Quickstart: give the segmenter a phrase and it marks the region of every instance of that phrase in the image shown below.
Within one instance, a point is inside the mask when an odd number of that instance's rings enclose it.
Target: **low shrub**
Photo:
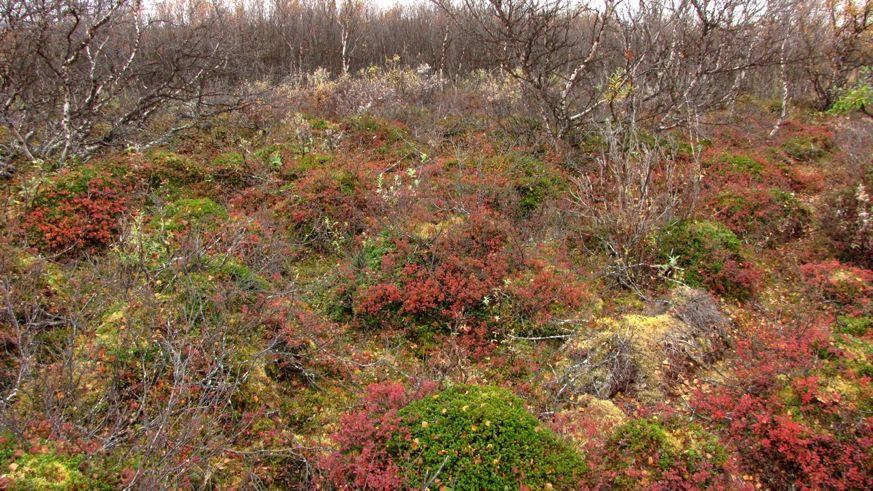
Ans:
[[[484,306],[484,300],[503,284],[504,279],[518,264],[508,248],[509,229],[490,212],[482,211],[459,221],[449,223],[443,232],[431,240],[424,238],[392,239],[384,255],[373,257],[361,265],[363,270],[355,278],[356,284],[350,285],[354,315],[366,325],[392,324],[399,319],[413,320],[421,324],[428,324],[434,321],[457,320],[463,319],[473,311]]]
[[[805,319],[805,324],[796,329],[762,323],[754,326],[736,345],[736,357],[722,368],[730,371],[725,383],[703,386],[690,398],[691,406],[697,415],[709,419],[713,428],[736,448],[745,472],[758,476],[763,486],[775,489],[866,489],[873,485],[873,476],[869,471],[870,448],[873,443],[873,431],[869,419],[869,381],[845,368],[853,366],[847,352],[838,348],[826,326],[830,323]]]
[[[675,263],[681,268],[680,277],[690,286],[706,286],[717,293],[741,299],[747,298],[753,294],[760,280],[760,273],[754,265],[744,260],[741,253],[741,242],[728,227],[716,222],[687,220],[675,222],[663,230],[656,239],[661,258],[666,264]]]
[[[301,244],[318,252],[336,252],[346,245],[349,240],[363,231],[372,210],[372,205],[369,185],[366,180],[350,170],[319,167],[308,172],[299,179],[288,185],[287,190],[290,197],[276,204],[272,209],[277,216],[285,217],[289,228]]]
[[[800,203],[794,194],[777,188],[769,188],[762,186],[730,186],[717,193],[710,205],[720,215],[724,217],[724,221],[732,231],[748,239],[761,240],[767,243],[778,243],[801,235],[810,220],[811,213],[807,207]]]
[[[870,307],[873,302],[873,271],[842,263],[836,260],[827,260],[815,263],[809,263],[801,266],[801,271],[805,282],[816,294],[840,305],[863,311]]]
[[[615,428],[605,446],[600,478],[612,489],[698,489],[727,484],[728,474],[725,468],[729,456],[715,436],[692,422],[674,419],[663,422],[653,418],[632,419]]]
[[[25,226],[40,248],[54,252],[68,252],[72,253],[80,251],[94,252],[112,242],[120,230],[119,220],[127,209],[127,200],[123,195],[118,181],[110,178],[92,177],[84,183],[59,182],[39,195],[25,217]]]
[[[566,443],[540,424],[538,420],[525,409],[522,401],[505,389],[488,386],[482,387],[461,385],[410,403],[397,413],[403,423],[402,431],[395,435],[389,444],[392,454],[396,456],[406,485],[412,488],[439,487],[446,486],[453,489],[578,489],[587,466],[580,456]]]
[[[864,183],[858,183],[858,185],[837,190],[826,195],[822,208],[821,230],[830,240],[840,258],[847,261],[853,261],[864,267],[873,268],[873,202]]]
[[[366,394],[358,408],[342,416],[340,420],[340,429],[332,437],[338,449],[320,463],[328,480],[340,489],[350,489],[394,490],[405,488],[400,465],[389,448],[389,443],[401,429],[402,421],[398,414],[399,410],[413,400],[424,396],[433,390],[433,385],[426,385],[415,392],[407,391],[402,384],[391,382],[368,385]]]

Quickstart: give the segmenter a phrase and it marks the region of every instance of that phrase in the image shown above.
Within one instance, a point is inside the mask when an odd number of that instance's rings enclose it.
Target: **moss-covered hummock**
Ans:
[[[665,389],[670,389],[682,377],[721,358],[726,342],[723,319],[717,311],[710,313],[704,311],[699,299],[694,306],[683,305],[697,291],[683,288],[673,294],[671,312],[652,316],[630,314],[615,318],[605,317],[596,320],[594,332],[584,332],[570,340],[564,347],[567,357],[558,368],[563,374],[559,381],[565,396],[576,399],[582,394],[589,394],[599,398],[610,398],[620,393],[633,392],[638,400],[646,402],[663,401]]]
[[[723,471],[727,458],[726,450],[718,443],[717,438],[691,422],[674,420],[663,422],[653,418],[631,420],[617,427],[607,442],[608,450],[604,464],[607,470],[616,473],[611,486],[620,489],[639,489],[655,487],[664,487],[665,481],[689,482],[692,475],[699,485],[711,485]]]
[[[168,205],[164,210],[166,218],[165,223],[165,227],[169,230],[174,231],[183,229],[187,226],[196,226],[205,227],[214,226],[218,221],[227,219],[228,215],[224,207],[209,198],[184,198],[176,201]]]
[[[412,403],[399,412],[408,434],[400,434],[393,439],[391,451],[401,465],[406,484],[413,489],[431,488],[470,489],[579,489],[580,481],[587,469],[585,462],[569,445],[543,426],[525,409],[522,401],[507,390],[491,386],[477,386],[459,385]]]
[[[9,473],[4,475],[12,489],[31,490],[64,491],[91,489],[89,482],[78,468],[84,456],[66,457],[51,453],[35,454],[25,453],[6,466]]]

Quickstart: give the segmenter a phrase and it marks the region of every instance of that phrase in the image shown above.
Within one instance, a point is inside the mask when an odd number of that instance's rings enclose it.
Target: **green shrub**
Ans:
[[[730,229],[721,223],[698,220],[686,220],[673,223],[665,228],[656,239],[660,257],[665,263],[678,265],[681,269],[681,279],[691,286],[705,286],[719,293],[737,298],[746,298],[751,294],[759,278],[757,270],[742,258],[740,241]]]
[[[828,114],[838,115],[851,113],[861,111],[869,114],[873,108],[873,85],[867,84],[859,84],[854,87],[844,91],[841,95],[829,110]]]
[[[259,149],[254,152],[254,157],[264,165],[268,166],[271,170],[276,171],[280,170],[283,164],[281,150],[278,145],[273,144]]]
[[[517,489],[523,485],[532,489],[544,489],[550,485],[558,489],[577,489],[587,467],[579,455],[553,433],[539,424],[538,420],[525,409],[521,400],[505,389],[489,386],[480,387],[461,385],[411,403],[397,413],[407,426],[408,435],[396,436],[391,443],[407,485],[413,488],[421,488],[425,485],[444,486],[454,489]]]
[[[841,333],[857,336],[862,336],[867,333],[871,326],[873,326],[873,317],[867,316],[856,317],[844,316],[840,316],[837,320],[837,331]]]

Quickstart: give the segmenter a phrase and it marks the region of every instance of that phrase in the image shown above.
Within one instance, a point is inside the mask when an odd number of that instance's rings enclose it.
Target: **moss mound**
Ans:
[[[820,159],[828,153],[831,143],[827,139],[805,136],[795,136],[787,140],[781,145],[781,149],[789,156],[794,159],[800,161],[815,161]]]
[[[214,226],[217,222],[228,218],[227,212],[223,206],[208,198],[184,198],[169,204],[165,210],[166,220],[165,225],[167,229],[173,231],[182,230],[189,226],[205,227],[208,228]]]
[[[434,489],[445,487],[453,489],[517,489],[523,486],[532,489],[577,489],[587,467],[579,455],[566,443],[549,430],[541,426],[538,420],[525,409],[521,400],[505,389],[489,386],[482,387],[461,385],[411,403],[399,412],[409,434],[392,439],[392,450],[401,464],[403,476],[411,489],[429,486]]]
[[[599,398],[611,398],[620,393],[633,392],[640,401],[655,402],[663,400],[665,393],[699,369],[710,365],[719,359],[727,343],[727,319],[723,316],[712,298],[704,292],[688,288],[680,288],[672,294],[670,312],[652,316],[629,314],[617,318],[606,317],[596,320],[596,330],[582,333],[568,341],[564,348],[568,356],[560,368],[562,375],[557,382],[561,389],[560,395],[576,401],[581,394],[589,394]]]
[[[611,484],[617,489],[636,489],[667,486],[671,483],[694,481],[703,487],[712,485],[723,476],[723,467],[727,461],[727,453],[714,436],[693,423],[675,420],[664,422],[651,418],[631,420],[617,427],[609,439],[605,468],[616,476]]]
[[[50,453],[44,454],[24,454],[7,467],[11,472],[6,475],[11,489],[32,490],[66,490],[87,489],[91,487],[86,478],[78,468],[84,457],[79,456],[73,457],[65,457]]]

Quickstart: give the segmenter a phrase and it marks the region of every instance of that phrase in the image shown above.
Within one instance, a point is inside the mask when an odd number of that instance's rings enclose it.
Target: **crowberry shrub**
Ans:
[[[705,286],[717,293],[741,299],[749,298],[756,291],[761,275],[754,265],[743,258],[739,239],[729,228],[717,222],[701,221],[681,221],[670,225],[663,230],[657,239],[661,257],[666,262],[676,262],[682,270],[682,276],[685,282],[692,286]]]
[[[777,243],[800,236],[809,220],[810,214],[809,210],[801,204],[793,194],[774,187],[770,188],[761,185],[749,186],[738,183],[734,183],[725,187],[710,200],[709,207],[717,214],[721,216],[728,227],[734,232],[744,237],[769,243]]]
[[[821,226],[822,230],[831,241],[840,258],[847,261],[853,261],[864,267],[873,268],[873,200],[870,195],[873,179],[869,179],[867,184],[860,182],[853,186],[841,189],[830,193],[826,196],[823,209]]]

